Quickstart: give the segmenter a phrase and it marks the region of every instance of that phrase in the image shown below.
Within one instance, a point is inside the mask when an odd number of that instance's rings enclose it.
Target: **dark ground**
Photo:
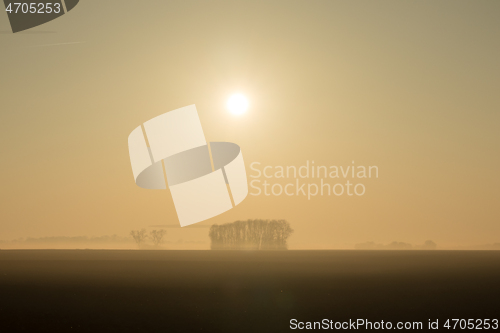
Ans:
[[[373,321],[423,321],[425,326],[429,320],[453,318],[468,319],[500,318],[500,251],[298,251],[264,252],[167,251],[28,250],[0,250],[0,332],[79,332],[197,332],[201,331],[224,332],[276,332],[289,331],[290,319],[295,318],[301,321],[319,321],[325,318],[337,321],[361,318]]]

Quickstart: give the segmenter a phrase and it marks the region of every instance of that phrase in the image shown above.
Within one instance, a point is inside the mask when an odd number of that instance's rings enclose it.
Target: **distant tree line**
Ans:
[[[369,242],[357,244],[355,246],[356,249],[365,250],[385,250],[383,249],[392,250],[409,250],[413,249],[424,250],[433,250],[437,248],[436,243],[431,240],[427,240],[423,245],[417,245],[413,246],[413,245],[408,243],[400,242],[395,241],[387,245],[379,244],[373,242]]]
[[[209,230],[209,235],[211,242],[211,249],[218,250],[237,250],[242,249],[265,250],[283,250],[287,249],[287,239],[294,232],[290,225],[286,220],[264,220],[260,219],[250,220],[244,221],[237,221],[220,225],[214,224]]]

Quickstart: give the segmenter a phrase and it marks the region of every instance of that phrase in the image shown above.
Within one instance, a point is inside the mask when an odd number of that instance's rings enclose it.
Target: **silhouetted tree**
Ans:
[[[164,235],[166,234],[166,230],[162,229],[158,230],[152,230],[150,233],[150,237],[153,242],[154,246],[158,246],[162,243]]]
[[[144,243],[147,237],[146,230],[147,229],[143,229],[141,230],[136,230],[138,231],[132,230],[130,233],[134,240],[137,244],[139,246],[143,243]]]
[[[436,243],[431,240],[426,240],[422,248],[425,249],[427,249],[431,250],[436,249],[437,246]]]
[[[412,248],[412,245],[408,243],[394,241],[386,246],[387,249],[402,250],[407,250]]]
[[[212,225],[209,231],[209,236],[211,240],[211,249],[254,249],[258,250],[267,249],[287,249],[287,239],[294,232],[286,220],[269,220],[255,219],[257,220],[237,221],[220,225]]]

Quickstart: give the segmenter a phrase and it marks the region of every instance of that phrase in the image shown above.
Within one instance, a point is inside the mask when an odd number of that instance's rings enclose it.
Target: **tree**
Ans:
[[[143,230],[136,230],[138,231],[132,230],[130,233],[134,240],[137,244],[138,246],[142,246],[140,245],[145,242],[146,238],[147,238],[146,229],[141,229]]]
[[[267,249],[287,249],[287,239],[294,232],[286,220],[269,220],[255,219],[257,220],[237,221],[220,225],[212,225],[209,231],[209,236],[211,240],[211,249],[254,249],[258,250]]]
[[[386,246],[387,249],[396,250],[407,250],[412,249],[412,245],[408,243],[394,241]]]
[[[150,233],[150,238],[152,239],[153,243],[156,247],[160,245],[163,241],[163,238],[166,233],[166,230],[162,229],[158,230],[152,230]]]
[[[431,240],[427,240],[427,242],[426,240],[423,246],[423,249],[427,249],[432,250],[436,249],[437,246],[436,243]]]

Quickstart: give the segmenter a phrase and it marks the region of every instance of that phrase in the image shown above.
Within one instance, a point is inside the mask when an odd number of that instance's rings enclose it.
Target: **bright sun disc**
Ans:
[[[248,101],[244,95],[240,94],[236,94],[232,96],[231,96],[228,101],[227,103],[227,107],[230,112],[236,115],[239,115],[245,113],[248,108]]]

